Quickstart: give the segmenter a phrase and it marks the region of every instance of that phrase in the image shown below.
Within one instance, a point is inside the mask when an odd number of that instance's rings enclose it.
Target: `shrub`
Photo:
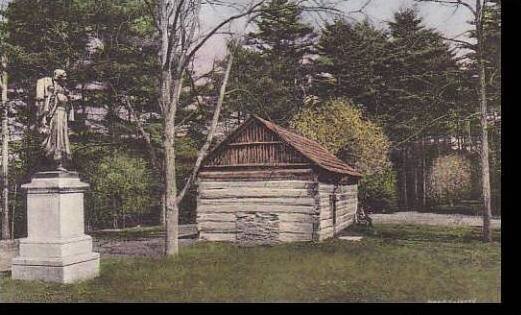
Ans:
[[[456,201],[466,198],[470,195],[472,188],[472,168],[471,161],[462,155],[458,154],[449,154],[449,155],[438,157],[434,161],[429,174],[427,192],[428,197],[433,201],[439,203],[445,203],[453,206]]]
[[[151,198],[152,178],[147,164],[143,159],[131,156],[126,153],[117,151],[112,154],[106,156],[100,159],[99,162],[92,162],[89,181],[91,185],[91,190],[89,198],[89,206],[88,211],[93,224],[98,227],[105,226],[111,226],[114,228],[126,227],[130,221],[139,225],[144,215],[150,213],[152,202]]]
[[[397,207],[396,176],[396,172],[391,167],[379,172],[364,176],[359,183],[359,201],[361,207],[372,212],[381,212],[388,213],[396,211]]]
[[[396,178],[389,159],[390,142],[379,125],[363,117],[362,111],[346,99],[334,99],[319,105],[318,107],[308,108],[297,114],[291,122],[291,126],[307,137],[320,143],[343,160],[354,167],[362,173],[363,177],[359,184],[361,206],[372,211],[393,211],[396,206]]]

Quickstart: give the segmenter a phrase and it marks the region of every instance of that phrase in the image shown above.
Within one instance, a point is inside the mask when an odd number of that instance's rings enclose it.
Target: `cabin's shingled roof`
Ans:
[[[361,177],[361,174],[352,167],[339,159],[320,144],[299,134],[293,132],[283,128],[269,121],[263,119],[257,116],[251,116],[280,137],[289,145],[316,164],[318,166],[324,169],[335,173],[346,174],[353,176]]]

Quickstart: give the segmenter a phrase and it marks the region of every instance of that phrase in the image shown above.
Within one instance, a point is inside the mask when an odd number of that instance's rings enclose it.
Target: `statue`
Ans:
[[[73,113],[71,102],[74,95],[65,88],[66,72],[59,69],[54,71],[54,76],[37,80],[36,97],[37,112],[39,121],[35,127],[46,137],[42,144],[46,155],[54,164],[54,169],[41,171],[33,174],[30,182],[21,186],[27,197],[27,237],[19,240],[19,256],[12,259],[11,272],[12,279],[25,280],[36,280],[61,283],[71,283],[92,278],[98,276],[100,259],[99,253],[92,252],[92,238],[84,232],[84,193],[89,189],[89,184],[81,181],[78,173],[66,170],[63,166],[66,161],[71,159],[71,155],[68,134],[68,115]]]
[[[52,78],[46,77],[38,80],[36,95],[37,114],[39,122],[39,131],[45,138],[42,144],[47,158],[54,162],[56,169],[62,171],[66,171],[63,164],[71,159],[71,154],[68,133],[68,120],[74,121],[74,112],[70,103],[69,91],[65,88],[65,82],[67,78],[67,74],[64,70],[56,69]]]

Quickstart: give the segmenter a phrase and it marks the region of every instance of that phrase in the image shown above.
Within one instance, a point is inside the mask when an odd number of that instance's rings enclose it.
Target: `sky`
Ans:
[[[361,20],[365,18],[378,27],[386,28],[386,21],[392,20],[393,13],[403,8],[416,7],[420,16],[424,19],[425,25],[439,31],[449,38],[465,39],[465,33],[472,27],[467,23],[471,18],[471,14],[466,8],[462,7],[455,10],[454,6],[436,3],[419,3],[413,0],[337,0],[338,8],[344,12],[348,20],[350,19]],[[195,65],[198,73],[203,73],[211,69],[212,64],[214,60],[222,58],[225,54],[225,42],[231,36],[222,34],[215,36],[206,43],[196,57]],[[204,7],[202,11],[202,25],[201,27],[203,31],[211,28],[224,19],[235,14],[236,11],[229,9]],[[245,33],[244,21],[238,21],[231,25],[226,31]],[[308,15],[304,18],[315,25],[318,31],[319,27],[315,22],[320,19],[316,14],[312,15]],[[363,7],[364,7],[363,13],[353,13]],[[249,0],[236,0],[235,3],[246,2]],[[473,1],[467,0],[462,0],[470,3]]]
[[[392,20],[393,13],[403,8],[416,6],[427,27],[435,28],[449,38],[465,39],[463,33],[472,27],[467,23],[471,18],[471,14],[466,8],[462,7],[456,10],[453,6],[436,3],[419,3],[413,0],[329,0],[338,3],[338,9],[344,12],[346,18],[360,20],[366,18],[377,26],[384,28],[387,21]],[[214,36],[204,45],[196,56],[194,63],[197,73],[204,73],[211,69],[214,60],[223,58],[225,54],[225,44],[230,35],[220,34]],[[221,21],[237,13],[233,9],[222,7],[211,7],[207,5],[202,7],[201,16],[201,29],[202,33],[212,28]],[[223,28],[224,31],[241,34],[254,29],[245,27],[245,19],[236,21],[227,27]],[[317,31],[319,27],[317,22],[321,18],[316,14],[306,14],[305,19],[316,26]],[[249,3],[254,0],[222,0],[227,3],[242,4]],[[4,5],[11,0],[0,0],[0,6]],[[363,13],[352,13],[364,7]],[[462,0],[471,4],[475,1],[467,0]]]

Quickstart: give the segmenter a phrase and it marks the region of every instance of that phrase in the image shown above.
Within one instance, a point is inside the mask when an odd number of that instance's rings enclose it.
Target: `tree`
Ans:
[[[324,25],[317,47],[319,56],[316,67],[315,83],[313,89],[313,93],[323,99],[339,97],[349,97],[357,104],[362,104],[365,111],[376,117],[384,105],[385,87],[382,74],[377,71],[376,65],[383,62],[385,56],[388,39],[385,32],[374,27],[367,20],[353,24],[343,20],[337,20],[332,23]]]
[[[451,130],[446,126],[460,109],[459,101],[464,98],[459,91],[460,71],[457,61],[449,46],[445,44],[440,33],[426,27],[414,9],[404,9],[395,13],[393,21],[388,22],[389,30],[379,30],[366,21],[351,23],[344,20],[337,20],[325,26],[319,41],[318,50],[317,71],[313,92],[321,98],[336,97],[348,97],[361,107],[367,117],[380,123],[393,144],[391,157],[399,173],[400,200],[402,209],[407,209],[411,206],[421,208],[425,203],[426,155],[428,151],[424,149],[425,137],[445,135]]]
[[[457,39],[450,39],[459,44],[460,48],[470,49],[474,52],[474,56],[477,72],[478,81],[476,85],[479,102],[481,143],[480,149],[482,194],[483,208],[483,241],[488,242],[492,241],[491,227],[490,223],[492,212],[491,198],[489,148],[488,122],[487,118],[488,112],[487,77],[485,52],[487,47],[485,27],[486,23],[486,13],[488,4],[497,5],[494,1],[482,0],[475,0],[474,5],[460,0],[451,1],[441,0],[417,0],[424,2],[434,2],[443,4],[456,6],[458,8],[464,8],[472,14],[473,19],[471,22],[473,26],[472,34],[475,36],[476,43]]]
[[[386,129],[393,140],[406,145],[406,139],[411,140],[410,136],[435,119],[444,115],[453,108],[458,108],[458,80],[459,70],[454,53],[444,41],[442,35],[434,30],[425,27],[422,20],[414,9],[405,9],[395,13],[394,20],[389,22],[390,34],[390,40],[386,48],[388,52],[385,57],[384,62],[378,65],[385,80],[385,85],[388,92],[386,110],[378,113],[386,123]]]
[[[2,186],[2,206],[1,206],[3,214],[2,223],[2,239],[9,239],[11,235],[9,224],[9,203],[8,199],[9,191],[8,186],[9,140],[8,115],[9,111],[7,95],[8,84],[7,77],[7,73],[5,69],[7,66],[6,58],[0,53],[0,81],[2,117]]]
[[[1,207],[3,216],[0,220],[2,220],[2,224],[1,228],[2,232],[1,239],[9,239],[11,235],[10,230],[9,221],[8,178],[9,147],[8,143],[9,139],[8,118],[9,109],[8,104],[8,88],[7,65],[7,58],[5,50],[5,44],[3,44],[7,36],[5,29],[5,21],[0,20],[0,106],[2,110],[2,175],[1,179],[2,187],[2,203]],[[0,10],[4,10],[1,7]]]
[[[253,13],[262,5],[263,1],[244,6],[242,12],[227,18],[207,33],[200,37],[196,37],[196,31],[199,24],[199,15],[202,4],[201,0],[186,1],[182,0],[158,0],[153,8],[155,21],[160,35],[160,48],[157,56],[160,64],[159,87],[159,105],[162,118],[162,144],[164,152],[164,163],[163,171],[166,212],[165,255],[175,255],[178,251],[178,206],[181,200],[177,196],[176,173],[176,155],[175,144],[176,116],[178,108],[186,71],[195,54],[214,33],[232,21]],[[204,155],[204,150],[199,153]]]
[[[9,69],[13,82],[17,83],[19,87],[23,88],[27,91],[31,91],[35,81],[39,78],[50,75],[54,69],[59,68],[67,70],[72,84],[76,79],[76,69],[78,62],[85,54],[85,49],[88,39],[85,29],[85,7],[89,2],[74,0],[44,0],[36,2],[28,0],[15,0],[9,3],[4,15],[7,20],[6,30],[9,35],[7,42],[10,62]]]
[[[50,74],[54,68],[65,68],[71,77],[69,88],[75,93],[81,95],[80,101],[74,103],[79,122],[71,123],[71,141],[73,145],[73,164],[80,169],[82,150],[95,146],[117,146],[125,150],[140,151],[142,140],[135,136],[136,128],[133,122],[140,114],[157,112],[157,82],[155,74],[158,66],[153,55],[156,49],[154,40],[155,30],[151,17],[145,14],[146,5],[138,0],[99,1],[95,0],[81,1],[34,1],[16,0],[10,3],[4,14],[10,19],[4,28],[12,35],[5,42],[6,50],[13,61],[9,68],[13,84],[21,91],[19,100],[27,104],[17,112],[16,118],[22,125],[27,126],[23,141],[26,145],[26,152],[20,156],[25,162],[25,169],[28,174],[38,170],[42,157],[39,149],[41,138],[29,127],[34,124],[33,93],[36,79]],[[101,108],[106,110],[107,114],[90,121],[86,120],[86,109]],[[155,156],[157,148],[153,143],[145,141],[150,155],[151,165],[157,167]],[[126,119],[121,115],[123,107],[132,107],[135,115]],[[89,123],[107,127],[108,132],[93,131]],[[93,89],[92,85],[103,87]],[[28,24],[27,20],[36,21]]]
[[[295,116],[291,122],[291,126],[307,137],[312,139],[322,144],[331,152],[364,174],[360,185],[362,206],[378,210],[388,211],[394,207],[395,195],[395,180],[389,159],[390,142],[385,135],[382,128],[375,123],[364,118],[361,109],[356,107],[348,99],[335,99],[320,104],[313,108],[305,109]]]
[[[233,91],[228,102],[231,109],[246,114],[256,114],[285,126],[294,114],[304,105],[304,101],[308,91],[307,77],[311,70],[309,62],[305,64],[307,56],[313,52],[313,48],[315,35],[312,27],[302,21],[302,15],[304,8],[294,1],[284,0],[272,0],[263,5],[261,12],[255,20],[257,30],[248,34],[242,46],[235,49],[235,61],[230,82],[230,90]]]
[[[8,104],[7,93],[8,85],[6,68],[7,66],[6,57],[2,54],[2,50],[0,50],[0,96],[1,98],[0,103],[2,111],[2,175],[1,179],[2,185],[2,203],[1,207],[3,216],[2,217],[2,239],[9,239],[10,237],[9,217],[8,188],[8,168],[9,150],[8,143],[9,139],[8,118]]]

